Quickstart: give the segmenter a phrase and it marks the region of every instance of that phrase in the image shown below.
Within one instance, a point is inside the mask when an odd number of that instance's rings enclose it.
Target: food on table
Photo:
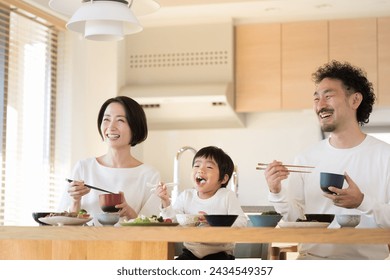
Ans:
[[[190,214],[178,213],[180,214],[176,214],[176,219],[178,223],[182,226],[189,227],[193,227],[200,226],[201,222],[200,218],[204,216],[197,214]]]
[[[125,219],[125,222],[129,222],[141,224],[148,223],[172,223],[172,220],[168,218],[166,219],[165,219],[161,216],[151,215],[153,216],[147,217],[142,215],[134,219],[126,221]]]
[[[60,212],[53,212],[46,216],[46,217],[61,216],[77,218],[82,218],[86,219],[90,217],[90,215],[85,209],[81,209],[77,212],[66,212],[68,211]]]
[[[264,212],[263,212],[259,215],[279,215],[281,214],[275,211],[266,211]]]
[[[84,209],[80,209],[78,213],[77,218],[89,218],[90,216],[90,214]]]

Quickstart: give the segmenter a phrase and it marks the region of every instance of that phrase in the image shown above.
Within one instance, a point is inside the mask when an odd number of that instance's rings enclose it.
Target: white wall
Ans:
[[[72,53],[72,60],[70,61],[72,72],[72,89],[69,93],[72,98],[72,106],[69,112],[72,116],[72,132],[71,143],[72,150],[71,161],[73,165],[78,159],[90,156],[97,156],[105,153],[105,146],[102,141],[98,132],[97,123],[97,118],[98,112],[101,106],[107,99],[117,95],[118,89],[118,73],[117,42],[102,42],[90,41],[83,39],[79,36],[69,32],[70,49]]]
[[[214,145],[220,147],[231,156],[238,168],[239,192],[239,198],[242,205],[269,205],[266,194],[266,187],[263,172],[255,169],[258,162],[269,162],[276,159],[286,162],[291,162],[295,154],[304,148],[320,139],[321,135],[314,113],[310,111],[303,112],[281,112],[248,114],[246,128],[232,129],[179,130],[165,131],[151,131],[147,140],[143,145],[143,160],[153,165],[159,169],[165,182],[173,181],[173,166],[175,153],[183,146],[191,146],[198,150],[205,146]],[[183,153],[180,162],[180,182],[183,187],[191,187],[189,179],[193,154],[188,151]]]

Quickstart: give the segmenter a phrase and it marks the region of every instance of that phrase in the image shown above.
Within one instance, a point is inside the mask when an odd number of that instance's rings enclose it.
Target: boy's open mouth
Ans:
[[[202,178],[204,177],[197,176],[195,180],[197,181],[195,182],[202,184],[206,183],[206,179]]]

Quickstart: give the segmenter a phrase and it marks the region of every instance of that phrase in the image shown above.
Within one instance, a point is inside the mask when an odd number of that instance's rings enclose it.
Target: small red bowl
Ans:
[[[104,212],[117,212],[121,209],[115,208],[116,207],[114,206],[122,203],[122,195],[118,193],[110,194],[112,193],[108,193],[106,194],[100,194],[99,197],[99,204],[101,208]]]

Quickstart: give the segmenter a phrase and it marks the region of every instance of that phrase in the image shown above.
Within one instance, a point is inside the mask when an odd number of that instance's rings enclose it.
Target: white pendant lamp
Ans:
[[[82,33],[86,39],[101,41],[110,41],[123,39],[125,35],[133,34],[142,31],[142,27],[134,15],[145,15],[157,11],[160,6],[156,1],[152,0],[50,0],[49,5],[52,9],[63,14],[71,17],[66,26],[69,30]]]
[[[76,32],[83,33],[86,39],[102,41],[110,41],[123,39],[124,35],[133,34],[142,31],[142,27],[128,6],[127,3],[114,1],[95,1],[91,2],[84,2],[73,15],[66,25],[68,29]]]

